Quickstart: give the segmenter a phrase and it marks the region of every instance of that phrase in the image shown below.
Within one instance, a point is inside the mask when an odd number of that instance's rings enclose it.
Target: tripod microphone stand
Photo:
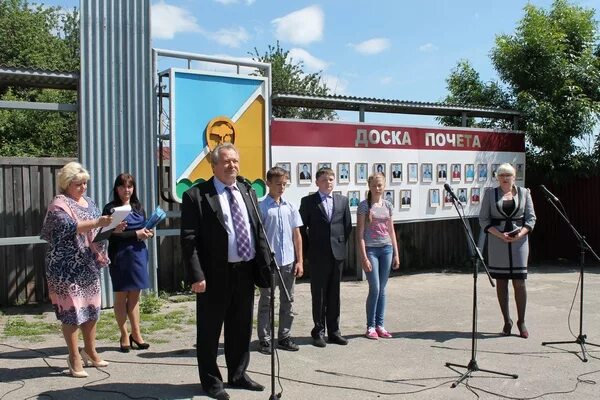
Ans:
[[[282,393],[276,394],[275,391],[275,340],[275,297],[276,277],[278,276],[281,283],[280,288],[284,293],[288,301],[292,302],[291,297],[287,289],[283,283],[284,282],[282,277],[280,268],[276,261],[275,254],[269,241],[263,224],[261,215],[256,204],[254,196],[250,196],[252,206],[258,217],[259,228],[264,236],[267,244],[270,256],[270,298],[269,311],[271,338],[270,342],[271,380],[271,393],[268,400],[276,400],[282,398]],[[254,191],[248,180],[242,178],[241,181],[247,186],[250,191]]]
[[[560,200],[553,195],[544,187],[542,187],[548,201],[555,208],[558,213],[571,229],[579,243],[580,253],[579,263],[580,269],[580,304],[579,327],[579,334],[575,340],[565,341],[542,342],[543,346],[554,344],[568,344],[572,343],[580,345],[582,354],[581,360],[584,362],[588,362],[586,344],[593,346],[600,347],[600,345],[592,343],[586,341],[587,335],[583,334],[583,312],[584,290],[584,273],[585,253],[587,249],[590,252],[596,260],[600,261],[598,256],[587,242],[584,236],[580,234],[570,221],[565,212]],[[563,209],[563,211],[560,210],[555,203],[555,201],[559,203]]]
[[[477,290],[478,268],[478,261],[483,266],[492,287],[495,287],[481,253],[476,244],[463,212],[462,215],[459,209],[457,203],[463,206],[456,198],[449,186],[445,189],[451,194],[452,201],[462,223],[468,243],[473,270],[473,293],[472,316],[471,349],[471,358],[468,365],[464,365],[447,362],[445,363],[446,367],[453,367],[466,368],[466,371],[450,386],[453,388],[457,387],[462,381],[468,378],[475,372],[480,371],[510,377],[517,380],[518,375],[479,368],[476,358],[477,340]]]

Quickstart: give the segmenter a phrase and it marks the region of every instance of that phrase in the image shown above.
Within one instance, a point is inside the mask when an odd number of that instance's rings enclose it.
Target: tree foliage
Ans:
[[[450,93],[446,98],[445,102],[450,104],[465,105],[475,105],[486,107],[508,109],[513,108],[513,100],[509,93],[505,90],[496,82],[491,82],[485,83],[481,81],[479,73],[471,66],[468,60],[460,60],[447,79],[448,89]],[[502,128],[509,129],[511,125],[510,121],[491,119],[482,119],[477,121],[473,118],[468,118],[468,125],[486,128]],[[460,126],[462,122],[460,117],[453,117],[439,117],[438,120],[445,125],[456,126]]]
[[[250,54],[254,60],[267,63],[271,63],[272,94],[289,94],[323,96],[327,95],[331,92],[324,83],[320,72],[308,74],[303,72],[303,62],[296,62],[288,57],[290,52],[281,48],[279,42],[274,46],[269,46],[267,51],[262,56],[256,48]],[[323,120],[335,120],[336,114],[333,110],[298,107],[291,107],[273,106],[272,114],[276,117],[283,118],[293,118]]]
[[[515,108],[523,113],[530,161],[545,169],[570,169],[587,168],[598,163],[600,149],[591,155],[592,160],[575,147],[575,141],[593,134],[600,111],[600,44],[598,40],[598,26],[595,20],[595,11],[570,4],[567,0],[555,0],[548,11],[530,4],[524,7],[524,15],[512,35],[505,34],[497,36],[495,46],[491,52],[491,59],[503,85],[495,83],[483,84],[477,74],[467,63],[461,61],[447,80],[450,93],[448,101],[457,100],[477,104],[507,108]]]
[[[25,0],[2,0],[0,4],[0,66],[38,69],[65,72],[79,71],[79,18],[76,10],[67,11],[59,7],[47,7],[30,3]],[[73,113],[12,110],[0,110],[0,156],[74,156],[77,152],[77,116]],[[75,103],[77,99],[76,91],[14,87],[9,87],[0,83],[0,99],[11,101]]]

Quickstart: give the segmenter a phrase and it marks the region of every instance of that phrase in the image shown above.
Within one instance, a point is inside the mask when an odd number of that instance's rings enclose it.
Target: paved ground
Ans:
[[[572,340],[568,322],[570,308],[577,286],[578,270],[557,267],[540,272],[532,268],[528,282],[528,326],[531,336],[526,340],[517,336],[503,337],[498,334],[502,324],[494,292],[485,275],[479,277],[479,335],[476,358],[479,367],[519,375],[517,380],[479,371],[454,390],[449,386],[464,370],[456,372],[445,366],[446,361],[466,365],[471,358],[471,313],[473,280],[470,274],[427,273],[395,276],[389,281],[386,326],[394,335],[394,339],[374,341],[364,338],[364,302],[367,291],[367,282],[343,282],[341,328],[350,341],[348,346],[329,345],[323,349],[312,347],[309,334],[311,323],[309,283],[299,283],[296,292],[296,318],[294,333],[302,349],[296,353],[279,351],[280,381],[283,388],[282,399],[477,399],[513,398],[574,399],[597,399],[600,395],[600,347],[587,346],[590,352],[589,362],[582,363],[580,347],[576,344],[541,346],[542,341]],[[118,352],[114,343],[98,343],[99,351],[112,364],[103,370],[89,369],[89,379],[74,379],[60,373],[66,367],[64,342],[60,336],[48,336],[44,342],[33,344],[19,342],[13,338],[0,338],[0,399],[203,399],[196,368],[193,330],[186,326],[166,343],[152,344],[150,350],[123,354]],[[600,277],[598,268],[590,268],[585,277],[584,330],[591,342],[600,342]],[[253,378],[269,387],[270,358],[253,351],[249,372]],[[228,389],[232,399],[269,399],[269,391],[259,393]],[[579,296],[570,317],[572,332],[579,332]],[[190,302],[170,307],[191,307]],[[224,367],[224,359],[221,353],[218,363]]]

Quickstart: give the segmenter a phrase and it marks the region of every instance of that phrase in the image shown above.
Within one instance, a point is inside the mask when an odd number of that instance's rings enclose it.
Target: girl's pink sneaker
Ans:
[[[368,328],[366,334],[365,332],[365,337],[369,339],[377,340],[379,336],[375,329],[371,327],[372,328]]]
[[[375,330],[378,337],[385,338],[392,338],[392,336],[384,327],[380,326],[377,326]]]

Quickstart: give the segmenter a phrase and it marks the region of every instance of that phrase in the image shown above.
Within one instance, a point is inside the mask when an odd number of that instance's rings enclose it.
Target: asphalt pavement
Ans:
[[[390,339],[372,340],[365,338],[365,301],[368,289],[367,282],[348,281],[342,283],[342,333],[350,340],[347,346],[331,344],[322,349],[311,345],[310,285],[306,282],[297,283],[295,295],[295,320],[292,333],[301,350],[297,352],[278,351],[276,362],[278,369],[275,392],[282,399],[488,399],[506,398],[527,399],[595,399],[600,397],[600,348],[591,344],[600,342],[600,269],[591,267],[586,270],[584,291],[583,334],[587,335],[588,362],[584,362],[580,344],[574,342],[542,346],[543,341],[575,341],[579,333],[580,322],[578,284],[578,268],[566,267],[529,268],[527,322],[530,335],[528,339],[520,338],[515,325],[512,336],[506,338],[500,334],[503,325],[494,290],[485,275],[478,276],[477,341],[472,340],[473,275],[466,273],[420,273],[394,276],[388,281],[386,327],[394,336]],[[115,344],[99,340],[98,351],[111,365],[102,369],[88,368],[89,379],[76,379],[63,374],[66,367],[66,349],[61,335],[46,335],[42,342],[30,343],[11,337],[0,337],[0,400],[19,399],[207,399],[199,384],[195,353],[195,330],[189,324],[170,334],[160,343],[152,343],[149,350],[121,354]],[[268,388],[263,393],[226,388],[232,399],[270,399],[270,357],[256,352],[256,331],[248,374]],[[472,374],[455,388],[450,387],[467,369],[445,366],[449,363],[471,366]],[[195,304],[188,302],[168,305],[173,309],[182,308],[192,311]],[[222,348],[218,359],[223,375],[227,376]],[[511,311],[516,322],[516,310],[511,290]],[[0,333],[7,316],[0,316]],[[488,372],[484,370],[519,376],[517,378]],[[112,313],[105,313],[102,318],[112,318]]]

